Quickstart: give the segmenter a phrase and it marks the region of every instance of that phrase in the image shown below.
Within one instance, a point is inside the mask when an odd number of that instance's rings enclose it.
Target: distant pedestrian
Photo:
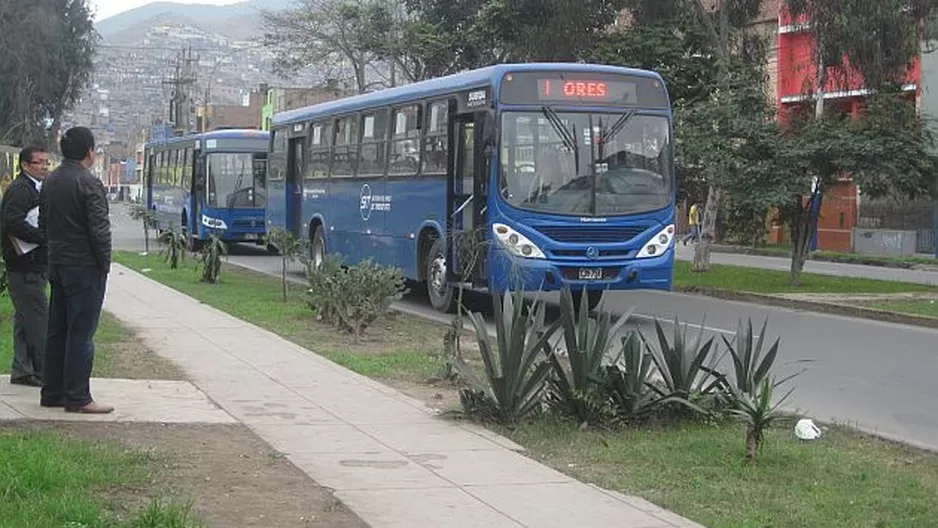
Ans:
[[[40,147],[27,147],[19,154],[20,174],[7,188],[0,202],[2,224],[0,228],[0,242],[7,273],[8,290],[14,308],[13,343],[14,354],[11,373],[11,383],[36,387],[42,387],[43,358],[46,342],[48,309],[47,288],[47,243],[38,226],[38,221],[41,186],[48,175],[49,159],[47,151]]]
[[[693,240],[695,243],[699,241],[701,223],[699,207],[697,203],[692,203],[688,216],[689,233],[682,240],[683,245],[687,245],[688,240]]]
[[[64,407],[67,412],[102,414],[113,412],[114,408],[96,403],[91,396],[90,381],[95,351],[93,339],[99,323],[111,261],[111,232],[107,194],[103,184],[88,171],[95,161],[95,142],[92,132],[83,126],[68,129],[60,141],[64,161],[48,178],[43,187],[40,199],[40,226],[48,241],[49,255],[49,279],[51,286],[48,333],[40,404],[47,407]]]

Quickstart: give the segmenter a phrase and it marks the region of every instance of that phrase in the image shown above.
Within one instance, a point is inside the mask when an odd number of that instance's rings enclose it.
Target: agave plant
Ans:
[[[582,303],[577,310],[570,288],[565,287],[561,293],[561,320],[569,367],[565,368],[556,351],[549,354],[553,372],[550,381],[549,403],[557,411],[582,423],[596,423],[603,420],[605,403],[602,370],[609,357],[618,358],[619,351],[618,335],[631,315],[631,309],[613,322],[611,313],[602,312],[596,320],[590,318],[588,304]]]
[[[200,264],[202,271],[202,276],[201,281],[214,284],[218,282],[220,277],[221,271],[222,257],[227,255],[227,248],[224,242],[216,235],[212,233],[208,242],[202,249],[200,256]]]
[[[674,400],[674,397],[664,396],[650,384],[650,376],[654,363],[651,355],[647,350],[638,334],[633,332],[622,339],[623,347],[621,357],[622,368],[618,364],[606,366],[606,377],[607,389],[620,418],[626,421],[635,421],[644,419],[655,413],[663,403]]]
[[[655,319],[655,327],[659,345],[653,348],[646,340],[645,345],[651,353],[653,360],[667,392],[689,402],[698,397],[712,395],[725,385],[725,376],[715,370],[720,358],[715,355],[717,349],[713,346],[714,338],[703,341],[703,324],[695,341],[688,341],[686,325],[682,328],[678,320],[674,321],[673,342],[669,342],[659,321]]]
[[[733,361],[735,373],[735,389],[755,399],[758,390],[771,373],[773,367],[779,351],[780,341],[779,337],[763,357],[763,348],[767,325],[767,318],[765,321],[757,339],[754,338],[752,320],[750,319],[745,327],[740,323],[735,337],[732,343],[725,335],[722,338]],[[787,377],[778,382],[773,386],[777,386],[788,381],[802,372],[798,372]]]
[[[165,260],[169,265],[171,269],[177,269],[181,261],[185,259],[187,243],[186,236],[170,228],[160,236],[159,241],[164,247],[161,251]]]
[[[736,417],[746,425],[746,458],[749,463],[754,463],[763,444],[765,431],[778,422],[785,419],[787,415],[779,410],[795,389],[790,390],[781,400],[774,404],[772,402],[773,389],[779,385],[773,379],[765,376],[759,385],[755,395],[748,394],[731,385],[730,389],[735,399],[736,407],[729,412]]]
[[[484,419],[492,419],[505,424],[517,423],[540,408],[551,364],[544,360],[549,354],[549,340],[559,329],[563,321],[556,321],[545,329],[545,304],[538,299],[526,314],[523,309],[523,291],[505,292],[500,300],[496,297],[494,305],[497,346],[493,346],[486,324],[481,314],[474,312],[469,313],[475,331],[485,369],[485,380],[481,379],[463,358],[455,358],[454,365],[458,373],[471,386],[461,392],[461,401],[467,413],[479,415]]]

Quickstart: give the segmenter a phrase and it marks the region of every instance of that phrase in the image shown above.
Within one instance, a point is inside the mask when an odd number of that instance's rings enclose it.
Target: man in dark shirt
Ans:
[[[65,133],[60,141],[64,162],[48,178],[43,186],[40,198],[40,230],[48,240],[49,278],[51,286],[48,332],[40,404],[46,407],[64,407],[66,411],[104,415],[113,411],[113,407],[102,405],[93,400],[90,390],[90,379],[95,351],[93,341],[103,304],[111,261],[111,235],[108,202],[104,185],[88,171],[95,161],[95,144],[93,134],[86,127],[74,127]]]
[[[47,282],[47,249],[45,240],[38,228],[38,209],[42,183],[48,175],[49,157],[45,149],[38,147],[27,147],[19,153],[20,174],[4,192],[0,206],[0,245],[7,272],[8,288],[14,309],[13,340],[14,354],[11,373],[11,383],[36,387],[42,387],[41,377],[46,337],[48,303],[46,290]]]

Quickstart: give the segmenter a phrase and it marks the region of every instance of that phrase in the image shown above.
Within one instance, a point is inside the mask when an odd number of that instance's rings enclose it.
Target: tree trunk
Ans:
[[[149,234],[149,230],[145,225],[144,230],[145,236],[144,240],[145,244],[145,253],[149,254],[149,238],[150,240]]]
[[[756,462],[758,452],[759,440],[759,435],[755,428],[751,426],[747,426],[746,443],[746,458],[748,463],[752,464]]]
[[[283,302],[286,303],[287,301],[287,277],[286,279],[287,273],[287,263],[286,258],[282,258],[282,290]]]
[[[708,272],[710,269],[711,246],[716,226],[720,191],[712,185],[709,187],[707,200],[704,212],[699,241],[695,248],[695,256],[692,271],[697,272]]]

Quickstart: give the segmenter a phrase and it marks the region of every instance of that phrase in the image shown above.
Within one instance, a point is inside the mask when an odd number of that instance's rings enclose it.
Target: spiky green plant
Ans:
[[[665,403],[676,401],[675,397],[661,394],[650,381],[650,377],[654,363],[652,356],[636,332],[630,332],[622,341],[621,361],[616,364],[607,366],[605,377],[608,393],[620,419],[627,422],[641,421],[655,414]]]
[[[206,283],[217,284],[220,278],[222,265],[222,259],[228,252],[226,244],[215,234],[211,234],[208,241],[201,250],[199,262],[202,274],[201,281]]]
[[[161,251],[165,261],[168,263],[171,269],[178,269],[180,262],[184,260],[186,255],[187,240],[185,235],[177,232],[171,227],[160,236],[159,241],[163,247]]]
[[[674,333],[670,342],[657,318],[654,322],[657,339],[657,347],[654,347],[643,338],[647,349],[651,352],[657,371],[661,376],[667,394],[674,395],[688,402],[717,393],[725,384],[725,376],[715,369],[719,361],[714,344],[714,338],[703,340],[703,324],[696,339],[692,341],[687,340],[687,326],[681,326],[678,320],[674,320]]]
[[[754,395],[747,394],[730,384],[730,389],[735,399],[736,407],[729,412],[746,425],[746,458],[749,463],[755,462],[764,442],[765,432],[775,424],[786,419],[787,415],[780,410],[782,406],[791,395],[794,389],[790,389],[787,394],[776,403],[772,403],[773,388],[779,385],[770,377],[764,377]]]
[[[752,322],[749,318],[745,328],[740,321],[734,340],[729,340],[724,334],[722,338],[732,359],[735,373],[735,389],[755,398],[757,391],[764,381],[771,373],[779,351],[780,343],[780,338],[777,339],[767,352],[762,352],[768,323],[767,317],[757,339],[754,335]],[[801,371],[791,375],[775,383],[775,387],[786,382],[803,372]]]
[[[563,322],[559,320],[546,327],[545,322],[546,305],[538,299],[525,314],[523,290],[504,293],[501,299],[493,295],[497,346],[493,346],[486,324],[481,314],[472,311],[469,315],[475,331],[485,369],[485,379],[480,378],[463,358],[456,358],[454,364],[459,374],[471,386],[461,392],[461,401],[466,412],[487,420],[493,420],[505,424],[515,424],[539,410],[543,402],[543,394],[551,367],[546,360],[549,353],[549,341]]]
[[[603,365],[619,357],[621,341],[618,335],[631,315],[632,308],[613,321],[611,313],[602,311],[594,321],[590,316],[588,303],[581,303],[578,310],[569,287],[564,287],[561,292],[561,317],[563,333],[569,368],[565,367],[555,350],[549,356],[552,367],[548,402],[556,411],[582,423],[595,424],[605,420],[606,401],[603,374]]]

